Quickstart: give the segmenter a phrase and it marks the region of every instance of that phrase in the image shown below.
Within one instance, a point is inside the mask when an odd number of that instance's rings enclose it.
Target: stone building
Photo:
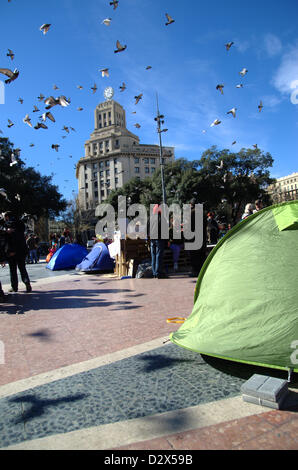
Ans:
[[[107,198],[111,190],[120,188],[131,179],[135,177],[142,179],[153,175],[160,165],[160,149],[158,145],[141,144],[138,136],[126,129],[126,116],[125,111],[119,103],[111,99],[107,99],[96,107],[94,114],[94,129],[89,140],[85,142],[85,155],[78,161],[76,169],[76,176],[78,180],[78,198],[81,211],[88,211],[95,208]],[[163,147],[163,162],[166,163],[174,159],[174,147]]]
[[[277,178],[275,183],[267,187],[267,191],[271,197],[274,204],[279,203],[286,201],[298,199],[298,171],[287,176],[281,177],[282,178]]]

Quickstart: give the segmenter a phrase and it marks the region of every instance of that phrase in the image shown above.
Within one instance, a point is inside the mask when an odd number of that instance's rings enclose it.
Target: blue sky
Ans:
[[[22,148],[21,159],[44,175],[54,173],[53,182],[68,200],[78,189],[74,166],[80,157],[84,156],[84,145],[94,128],[94,109],[103,99],[104,88],[111,85],[115,90],[114,98],[126,109],[127,128],[139,136],[142,144],[159,144],[156,129],[156,92],[168,132],[162,134],[164,145],[175,146],[175,158],[197,159],[211,145],[238,151],[256,144],[275,159],[271,173],[273,177],[285,176],[298,170],[298,104],[294,104],[298,99],[298,31],[297,24],[298,6],[295,0],[275,1],[263,0],[243,2],[233,0],[205,2],[184,0],[120,0],[116,11],[107,0],[10,0],[1,0],[0,57],[0,68],[19,68],[19,78],[5,87],[5,103],[0,105],[0,129],[16,146]],[[45,97],[64,95],[72,101],[66,109],[58,106],[51,109],[57,123],[47,122],[48,130],[36,130],[23,123],[23,119],[28,113],[34,126],[46,107],[36,99],[41,92]],[[44,36],[38,28],[44,23],[51,23],[50,31]],[[114,53],[117,40],[128,47],[124,52]],[[165,12],[176,20],[173,24],[166,26]],[[102,77],[99,69],[109,67],[109,77]],[[76,131],[69,134],[62,130],[64,125],[73,127]],[[143,99],[135,106],[134,96],[143,93]],[[9,48],[16,54],[13,62],[6,54]],[[223,96],[216,88],[216,84],[225,84]],[[226,112],[237,107],[236,119]],[[216,118],[222,121],[219,126],[209,127]],[[112,18],[110,27],[101,22],[106,18]],[[238,72],[247,67],[248,73],[242,78]],[[59,153],[52,149],[51,144],[60,144]],[[234,41],[230,50],[226,52],[225,43]],[[119,88],[124,81],[128,88],[122,93]],[[91,90],[95,82],[99,88],[94,95]],[[257,110],[261,99],[264,106],[262,113]],[[7,118],[16,124],[7,129]],[[39,107],[40,112],[32,113],[34,104]],[[17,101],[20,97],[24,99],[23,105]],[[134,128],[136,123],[141,125],[140,129]],[[59,90],[52,90],[55,83]],[[243,88],[235,88],[242,82]]]

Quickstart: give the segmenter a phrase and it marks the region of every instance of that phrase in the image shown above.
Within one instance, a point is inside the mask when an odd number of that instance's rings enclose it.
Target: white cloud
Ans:
[[[273,84],[277,90],[278,90],[283,94],[287,94],[293,92],[293,82],[298,81],[298,43],[287,52],[283,55],[281,63],[273,79]]]
[[[282,44],[280,40],[276,35],[269,33],[267,35],[266,33],[264,40],[264,44],[265,50],[269,56],[270,57],[276,56],[277,55],[281,53],[282,49]]]

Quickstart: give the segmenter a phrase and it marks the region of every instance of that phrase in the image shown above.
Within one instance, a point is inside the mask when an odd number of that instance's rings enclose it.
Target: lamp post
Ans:
[[[161,124],[164,124],[164,119],[163,121],[164,116],[160,114],[159,110],[158,101],[158,97],[156,93],[157,107],[157,115],[154,119],[157,123],[157,131],[159,135],[160,158],[161,178],[162,188],[162,192],[163,204],[166,204],[166,195],[164,177],[164,172],[163,153],[162,144],[161,133],[167,131],[167,129],[165,129],[161,130]]]

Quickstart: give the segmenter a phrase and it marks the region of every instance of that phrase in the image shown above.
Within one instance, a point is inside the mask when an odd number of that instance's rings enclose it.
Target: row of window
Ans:
[[[151,174],[155,172],[156,168],[154,167],[148,168],[150,167],[145,167],[145,173],[148,174],[151,172]],[[136,174],[140,173],[140,167],[135,167],[134,170]]]

